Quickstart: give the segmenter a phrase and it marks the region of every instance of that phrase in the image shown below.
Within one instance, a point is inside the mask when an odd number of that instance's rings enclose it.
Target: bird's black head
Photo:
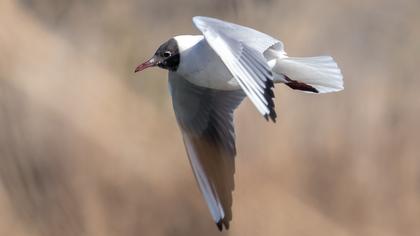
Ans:
[[[149,67],[151,67],[158,66],[158,67],[172,71],[176,71],[179,65],[180,61],[180,57],[178,45],[175,39],[173,38],[172,38],[166,42],[159,47],[152,58],[145,62],[141,64],[136,68],[135,72],[141,71]]]

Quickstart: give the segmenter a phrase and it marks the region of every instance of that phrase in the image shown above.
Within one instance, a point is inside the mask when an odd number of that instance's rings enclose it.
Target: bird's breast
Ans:
[[[241,88],[220,58],[208,44],[206,40],[202,38],[196,45],[181,53],[180,64],[178,68],[177,73],[190,82],[198,86],[221,90],[235,90]]]

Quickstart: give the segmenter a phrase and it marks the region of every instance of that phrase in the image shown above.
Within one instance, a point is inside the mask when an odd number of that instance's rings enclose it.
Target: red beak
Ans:
[[[136,67],[135,72],[135,73],[143,70],[147,68],[156,66],[158,62],[157,61],[153,56],[152,58]]]

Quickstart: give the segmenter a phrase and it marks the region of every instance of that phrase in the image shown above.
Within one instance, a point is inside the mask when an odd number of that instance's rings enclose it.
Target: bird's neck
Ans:
[[[177,42],[179,51],[181,54],[194,46],[204,38],[202,35],[178,35],[180,36],[175,36],[174,38],[176,41]]]

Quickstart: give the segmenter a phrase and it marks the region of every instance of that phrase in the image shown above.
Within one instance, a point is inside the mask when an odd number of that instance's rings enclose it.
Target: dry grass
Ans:
[[[346,90],[341,93],[316,96],[294,92],[282,87],[276,88],[279,120],[276,126],[263,120],[247,100],[237,112],[238,153],[232,229],[226,234],[237,235],[418,235],[420,231],[420,147],[420,100],[418,94],[417,64],[420,60],[419,2],[415,1],[293,1],[227,1],[157,0],[152,2],[128,0],[122,1],[101,1],[1,0],[0,17],[3,26],[0,33],[0,198],[0,235],[18,236],[23,235],[214,235],[218,234],[194,181],[172,111],[164,72],[153,69],[137,76],[132,73],[134,66],[150,55],[161,42],[174,35],[195,33],[190,21],[192,15],[210,15],[256,27],[283,40],[290,55],[303,56],[330,54],[336,58],[345,76]]]

